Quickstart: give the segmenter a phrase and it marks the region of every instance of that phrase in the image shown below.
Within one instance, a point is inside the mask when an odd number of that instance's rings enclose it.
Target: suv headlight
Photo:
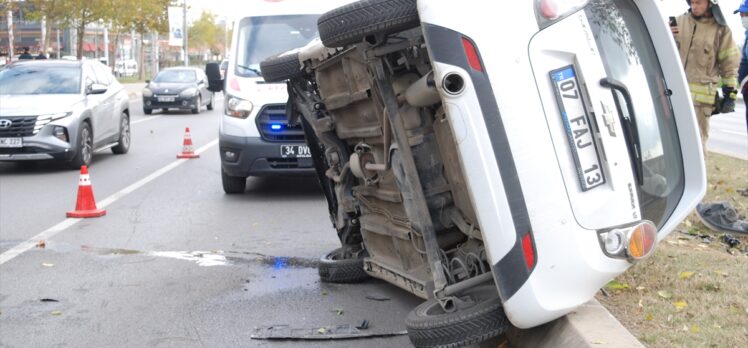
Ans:
[[[59,113],[39,115],[36,120],[34,128],[34,134],[40,130],[46,125],[53,121],[55,121],[72,115],[72,112],[61,112]]]
[[[144,88],[142,92],[143,97],[151,97],[153,94],[152,90],[151,90],[148,88]]]
[[[225,111],[226,115],[239,118],[247,118],[250,114],[253,109],[253,105],[250,101],[239,98],[232,96],[228,96],[228,100],[225,104]]]
[[[535,9],[537,21],[541,30],[562,19],[584,7],[591,1],[589,0],[535,0]]]
[[[180,93],[179,94],[180,97],[187,98],[193,97],[197,94],[198,90],[195,88],[190,88],[186,89]]]

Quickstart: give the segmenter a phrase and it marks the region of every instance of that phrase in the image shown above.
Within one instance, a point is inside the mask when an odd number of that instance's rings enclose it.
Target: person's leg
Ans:
[[[694,107],[699,127],[701,140],[702,142],[702,147],[705,161],[707,156],[707,144],[709,128],[709,118],[711,115],[712,109],[712,105],[699,104],[695,104]]]
[[[746,92],[744,92],[742,93],[744,102],[746,106],[746,129],[748,132],[748,93]]]

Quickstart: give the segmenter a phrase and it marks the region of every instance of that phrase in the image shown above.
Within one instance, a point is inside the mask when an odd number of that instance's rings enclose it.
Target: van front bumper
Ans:
[[[259,137],[242,137],[219,134],[219,148],[222,167],[227,175],[236,177],[285,175],[294,176],[311,176],[316,174],[311,158],[282,158],[281,153],[281,145],[305,145],[305,143],[277,143],[264,141]]]

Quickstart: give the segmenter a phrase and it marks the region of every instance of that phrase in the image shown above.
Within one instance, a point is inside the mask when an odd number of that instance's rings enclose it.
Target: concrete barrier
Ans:
[[[614,317],[597,300],[593,299],[565,316],[554,321],[538,327],[526,330],[511,328],[507,335],[512,347],[554,348],[565,347],[600,347],[645,348],[642,344]]]

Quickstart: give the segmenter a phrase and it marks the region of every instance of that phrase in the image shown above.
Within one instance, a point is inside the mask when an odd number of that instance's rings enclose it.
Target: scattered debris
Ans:
[[[250,337],[251,339],[272,340],[325,340],[346,339],[361,338],[382,337],[402,335],[407,335],[407,331],[383,332],[375,332],[371,331],[363,332],[350,324],[337,325],[311,328],[293,328],[288,325],[275,325],[268,327],[255,328],[253,333]],[[366,321],[366,327],[368,327],[368,321]]]
[[[735,238],[731,235],[729,234],[724,234],[726,235],[722,235],[720,239],[723,243],[727,244],[730,248],[734,248],[740,245],[741,244],[740,240],[739,240]]]
[[[355,327],[358,328],[356,329],[363,330],[368,329],[369,325],[369,321],[365,319]]]
[[[744,188],[746,189],[737,189],[736,192],[740,194],[740,195],[744,197],[748,197],[748,188]]]
[[[656,293],[661,297],[665,299],[669,299],[672,297],[672,293],[666,290],[661,290]]]
[[[50,313],[51,315],[58,316],[62,314],[62,312],[57,310],[53,311]]]
[[[696,210],[702,223],[710,229],[721,232],[748,233],[748,221],[740,220],[736,210],[732,207],[730,203],[726,201],[714,203],[701,203],[697,205]]]
[[[344,310],[341,308],[333,308],[335,309],[331,310],[339,316],[344,314]]]
[[[48,298],[43,298],[39,300],[42,302],[59,302],[59,300]]]
[[[44,239],[42,239],[38,241],[36,247],[39,248],[45,248],[46,244]]]
[[[367,299],[375,301],[387,301],[391,300],[391,298],[379,293],[375,293],[371,292],[373,293],[367,293],[365,297]]]
[[[54,264],[50,263],[42,263],[42,266],[47,267],[54,267]]]

